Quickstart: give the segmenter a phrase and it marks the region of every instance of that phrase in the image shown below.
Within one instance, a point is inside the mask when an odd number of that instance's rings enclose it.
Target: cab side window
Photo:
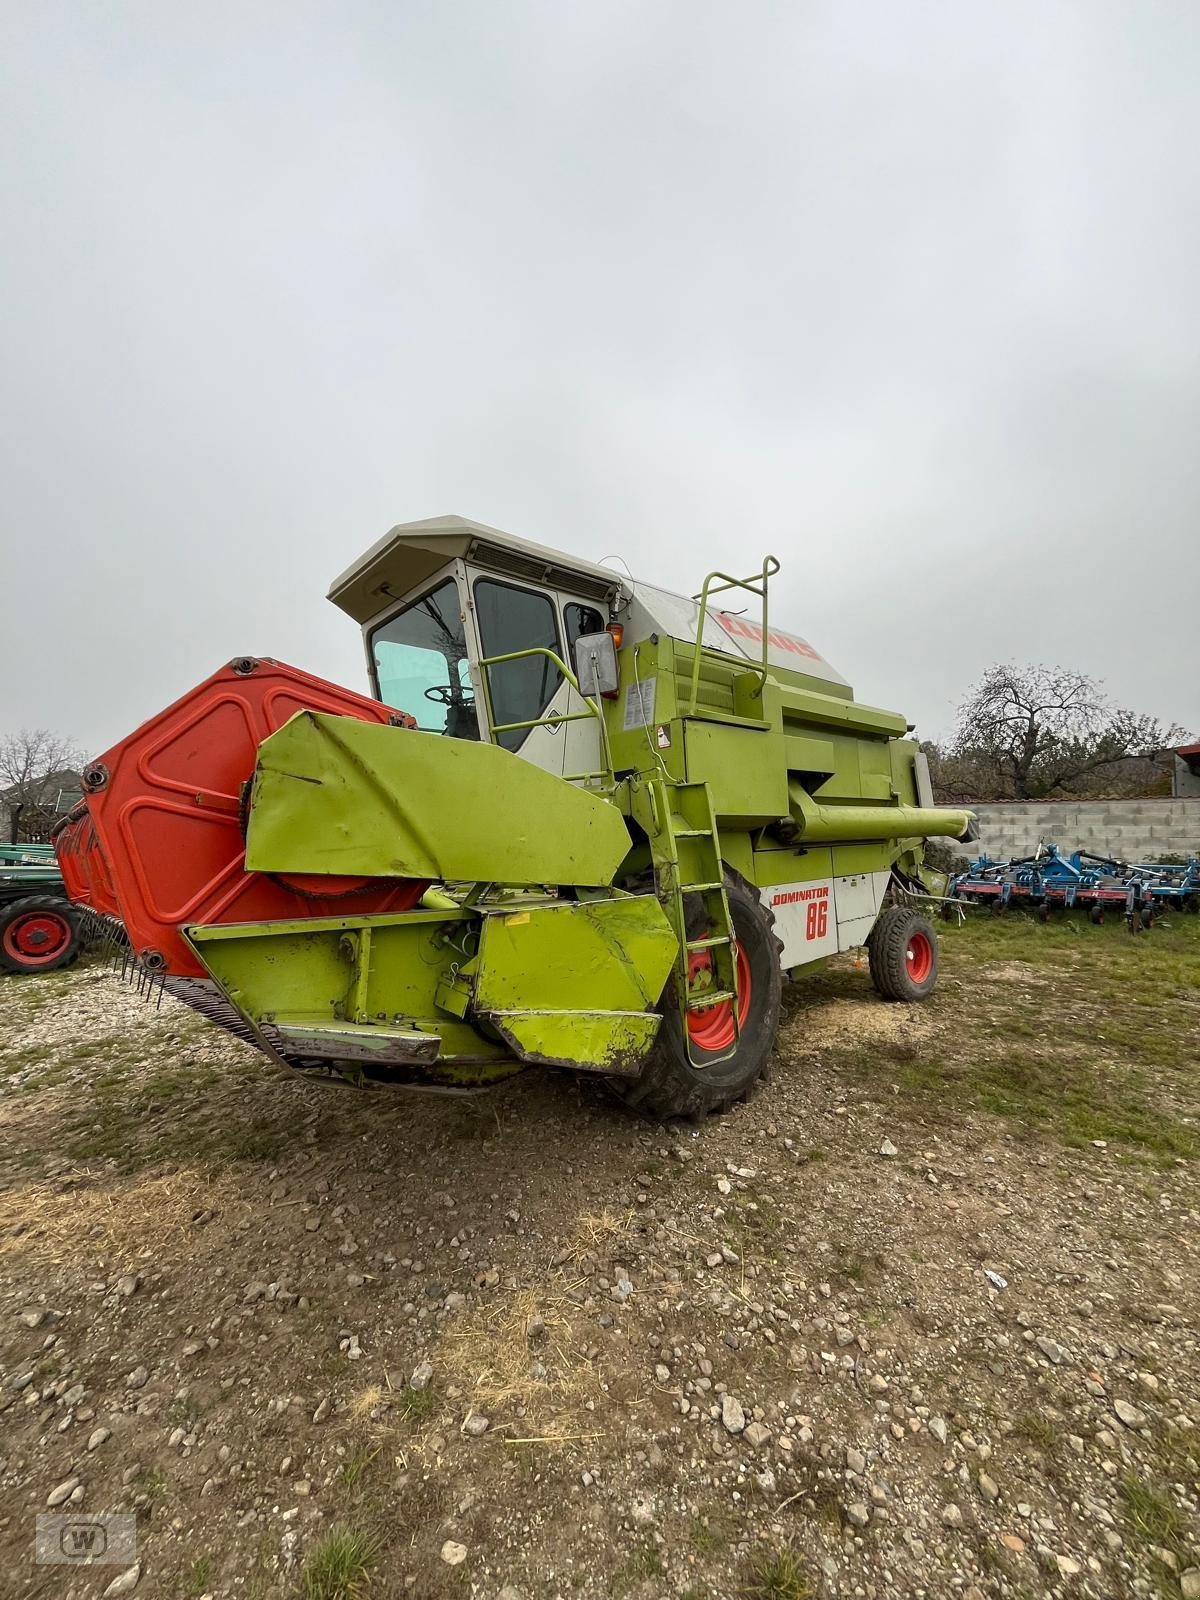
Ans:
[[[567,644],[567,662],[575,671],[579,670],[575,655],[575,646],[578,640],[582,636],[604,631],[606,624],[604,617],[596,608],[572,601],[564,606],[563,615]]]
[[[475,603],[483,656],[487,657],[541,647],[562,655],[553,602],[548,596],[497,580],[479,579],[475,585]],[[536,655],[486,668],[495,726],[540,718],[562,682],[561,673],[545,655]],[[497,742],[509,750],[517,750],[531,731],[524,727],[496,734]]]

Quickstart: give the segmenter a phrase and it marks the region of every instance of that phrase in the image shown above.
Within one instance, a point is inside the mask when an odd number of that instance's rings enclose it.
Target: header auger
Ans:
[[[855,703],[850,687],[805,639],[774,626],[767,613],[774,557],[745,580],[714,572],[692,600],[456,516],[397,526],[335,582],[329,597],[364,627],[373,700],[262,658],[240,657],[105,754],[85,772],[86,795],[55,841],[71,897],[124,932],[139,971],[292,1067],[352,1082],[472,1090],[538,1062],[606,1075],[629,1101],[659,1116],[702,1113],[744,1096],[764,1070],[778,1027],[782,976],[835,952],[866,944],[875,985],[887,999],[922,999],[936,980],[937,938],[902,892],[918,886],[923,839],[967,834],[969,815],[933,807],[923,760],[901,716]],[[739,610],[717,609],[716,596],[736,596]]]

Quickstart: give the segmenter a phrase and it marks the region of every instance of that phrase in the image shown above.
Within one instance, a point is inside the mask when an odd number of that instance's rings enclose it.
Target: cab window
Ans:
[[[604,631],[606,624],[605,619],[598,609],[572,601],[563,607],[563,616],[568,652],[567,662],[578,672],[578,665],[575,655],[575,647],[579,637]]]
[[[469,680],[466,645],[458,588],[453,579],[447,579],[371,632],[371,654],[378,697],[392,708],[410,713],[423,731],[475,739],[479,738],[472,687]]]
[[[541,647],[561,655],[554,605],[548,596],[496,580],[478,579],[475,585],[475,603],[483,656],[488,657]],[[557,668],[545,655],[535,655],[487,668],[493,720],[496,726],[540,718],[563,680]],[[516,728],[496,735],[497,742],[511,751],[519,748],[531,730]]]

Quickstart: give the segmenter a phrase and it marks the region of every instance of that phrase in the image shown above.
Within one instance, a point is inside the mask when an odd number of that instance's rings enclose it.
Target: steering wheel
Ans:
[[[436,703],[448,706],[474,703],[474,694],[466,695],[462,689],[451,684],[431,686],[424,691],[424,697]]]

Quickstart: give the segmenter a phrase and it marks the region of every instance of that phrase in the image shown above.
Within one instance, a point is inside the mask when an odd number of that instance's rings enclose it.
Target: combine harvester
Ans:
[[[1150,928],[1158,914],[1169,909],[1195,913],[1200,902],[1200,858],[1184,864],[1131,864],[1082,851],[1065,853],[1052,843],[1041,845],[1033,856],[998,862],[985,855],[976,859],[968,870],[952,877],[942,915],[947,918],[955,916],[955,901],[984,906],[999,914],[1013,907],[1029,907],[1047,922],[1055,909],[1085,909],[1092,924],[1100,925],[1107,910],[1124,916],[1131,932]]]
[[[747,1093],[766,1067],[779,1025],[782,976],[838,951],[867,944],[874,986],[889,1000],[921,1000],[937,978],[934,928],[903,896],[918,891],[923,839],[969,834],[968,813],[934,809],[925,766],[902,716],[855,703],[850,686],[807,641],[768,623],[768,589],[775,559],[744,580],[713,572],[693,600],[458,517],[397,526],[334,583],[329,598],[363,626],[373,694],[369,700],[266,658],[237,658],[87,767],[84,799],[57,833],[56,848],[72,898],[121,934],[141,985],[174,994],[290,1066],[323,1077],[462,1092],[540,1062],[607,1076],[630,1103],[663,1117],[724,1107]],[[734,595],[754,613],[715,608],[715,595]]]

